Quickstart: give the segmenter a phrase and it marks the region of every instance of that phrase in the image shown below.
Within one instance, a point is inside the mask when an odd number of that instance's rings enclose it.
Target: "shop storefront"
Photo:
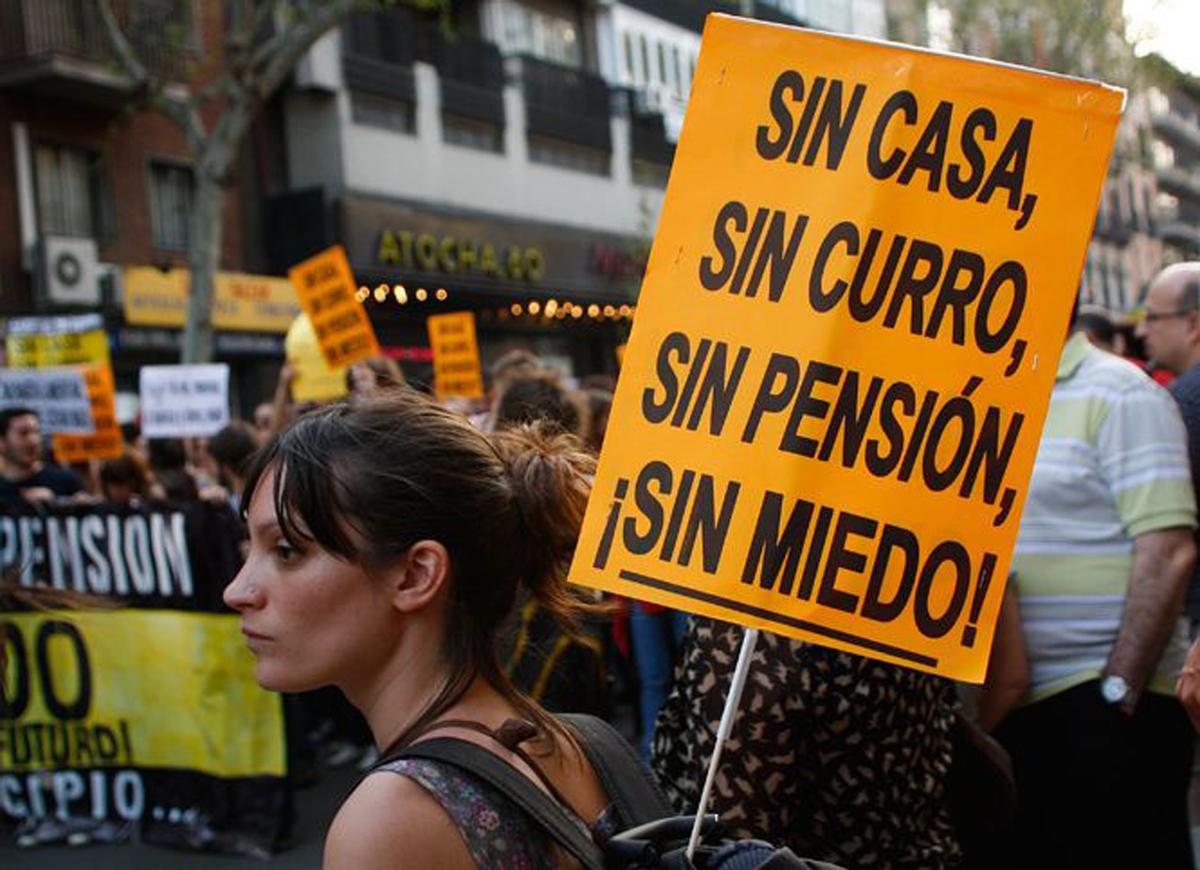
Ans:
[[[285,278],[224,272],[217,277],[214,295],[214,356],[216,361],[229,363],[231,371],[230,388],[236,411],[248,416],[255,402],[271,398],[284,354],[284,336],[299,310],[294,289]],[[124,271],[122,301],[123,322],[109,329],[118,392],[138,392],[138,371],[142,365],[178,363],[188,302],[189,273],[184,269],[161,270],[153,267],[127,267]]]
[[[484,367],[505,351],[517,346],[530,348],[564,371],[576,375],[616,371],[616,349],[627,337],[648,248],[646,240],[497,216],[437,209],[412,203],[356,197],[340,203],[340,233],[361,286],[359,292],[383,346],[405,348],[428,345],[424,319],[433,314],[467,310],[475,312]],[[406,372],[419,379],[425,374],[419,365],[404,364]]]

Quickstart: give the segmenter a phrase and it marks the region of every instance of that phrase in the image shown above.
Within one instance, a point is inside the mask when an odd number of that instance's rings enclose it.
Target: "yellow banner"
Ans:
[[[6,324],[6,350],[7,366],[14,368],[38,368],[83,365],[110,366],[110,354],[108,338],[101,315],[95,314],[12,318]]]
[[[53,451],[57,461],[61,463],[83,462],[92,459],[109,459],[121,456],[124,449],[122,433],[116,417],[114,377],[111,367],[106,365],[84,367],[84,375],[87,386],[95,429],[93,433],[85,435],[55,434],[52,439]]]
[[[336,245],[290,269],[289,278],[295,287],[302,307],[310,322],[327,365],[332,369],[348,366],[378,354],[379,348],[374,331],[366,311],[356,298],[357,287],[352,270],[341,245]]]
[[[236,615],[129,609],[103,612],[8,613],[0,622],[8,658],[5,686],[6,714],[0,725],[0,770],[17,771],[56,768],[120,767],[188,769],[224,777],[281,776],[285,773],[284,730],[279,696],[261,689],[254,680],[254,659],[245,647]]]
[[[294,287],[287,279],[249,274],[221,272],[215,280],[213,316],[214,327],[221,330],[285,333],[300,309]],[[186,321],[191,273],[179,267],[165,272],[155,267],[127,267],[124,272],[123,291],[125,321],[130,325],[182,328]]]
[[[1030,474],[1123,99],[1123,92],[1097,84],[949,55],[710,15],[689,106],[639,302],[595,485],[570,576],[582,584],[965,680],[982,681]]]
[[[101,328],[82,333],[48,334],[16,336],[9,335],[6,341],[8,365],[13,368],[38,368],[79,365],[110,365],[110,357],[108,336]]]
[[[286,357],[294,372],[294,378],[291,385],[291,395],[294,402],[322,402],[339,398],[347,394],[347,367],[329,368],[321,351],[311,324],[306,314],[301,313],[296,318],[285,339]]]
[[[457,312],[427,317],[427,325],[434,361],[435,394],[439,398],[459,398],[474,399],[483,397],[483,380],[473,312]]]

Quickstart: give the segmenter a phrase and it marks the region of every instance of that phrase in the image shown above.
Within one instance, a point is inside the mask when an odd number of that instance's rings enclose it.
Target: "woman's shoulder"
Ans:
[[[326,839],[324,863],[325,870],[335,870],[339,868],[474,867],[475,863],[454,822],[436,798],[416,779],[397,771],[383,770],[367,776],[343,803],[330,828]]]

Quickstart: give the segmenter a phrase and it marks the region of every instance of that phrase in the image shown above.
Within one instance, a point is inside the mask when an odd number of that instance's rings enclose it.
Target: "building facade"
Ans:
[[[186,260],[193,181],[188,149],[181,131],[163,115],[138,108],[128,80],[119,71],[95,3],[85,0],[0,0],[0,316],[100,311],[105,317],[119,392],[137,393],[137,371],[141,364],[178,362],[183,308],[127,317],[126,290],[138,295],[147,281],[155,285],[158,298],[178,303],[186,296]],[[130,4],[121,5],[123,29],[157,76],[184,81],[192,67],[221,64],[221,4]],[[234,364],[234,393],[258,394],[269,387],[283,346],[281,330],[251,323],[217,334],[217,358]],[[252,294],[263,290],[243,271],[254,266],[246,254],[247,200],[252,200],[254,167],[251,163],[233,179],[224,203],[221,266],[239,290]]]
[[[1200,259],[1200,80],[1181,75],[1172,86],[1151,88],[1148,97],[1151,129],[1153,133],[1151,162],[1154,168],[1157,187],[1156,207],[1158,232],[1164,244],[1164,256],[1168,262]]]
[[[1120,315],[1138,308],[1149,282],[1163,266],[1177,261],[1200,258],[1200,84],[1174,71],[1162,76],[1162,63],[1156,60],[1148,65],[1159,74],[1149,76],[1147,83],[1132,90],[1124,114],[1099,209],[1082,280],[1082,298]]]
[[[455,5],[452,35],[405,8],[361,13],[316,45],[279,101],[279,133],[286,158],[286,189],[270,197],[266,212],[268,260],[276,271],[334,241],[344,241],[381,343],[410,364],[421,358],[427,315],[452,310],[474,310],[485,364],[511,346],[529,346],[571,374],[615,371],[617,347],[625,341],[684,113],[707,11],[750,12],[765,19],[801,25],[804,10],[846,10],[829,23],[861,23],[873,37],[886,30],[883,1],[712,3],[671,0],[578,1],[482,0]],[[420,365],[405,366],[420,379]]]

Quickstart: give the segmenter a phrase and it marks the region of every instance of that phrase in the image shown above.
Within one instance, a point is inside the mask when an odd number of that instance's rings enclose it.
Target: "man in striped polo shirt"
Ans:
[[[1014,565],[1031,673],[1029,699],[998,728],[997,736],[1012,755],[1020,795],[1020,866],[1132,866],[1162,868],[1192,868],[1187,799],[1194,735],[1183,709],[1171,692],[1188,646],[1181,606],[1194,561],[1196,514],[1183,425],[1172,398],[1132,364],[1091,346],[1082,332],[1073,333],[1064,347],[1020,528]]]

